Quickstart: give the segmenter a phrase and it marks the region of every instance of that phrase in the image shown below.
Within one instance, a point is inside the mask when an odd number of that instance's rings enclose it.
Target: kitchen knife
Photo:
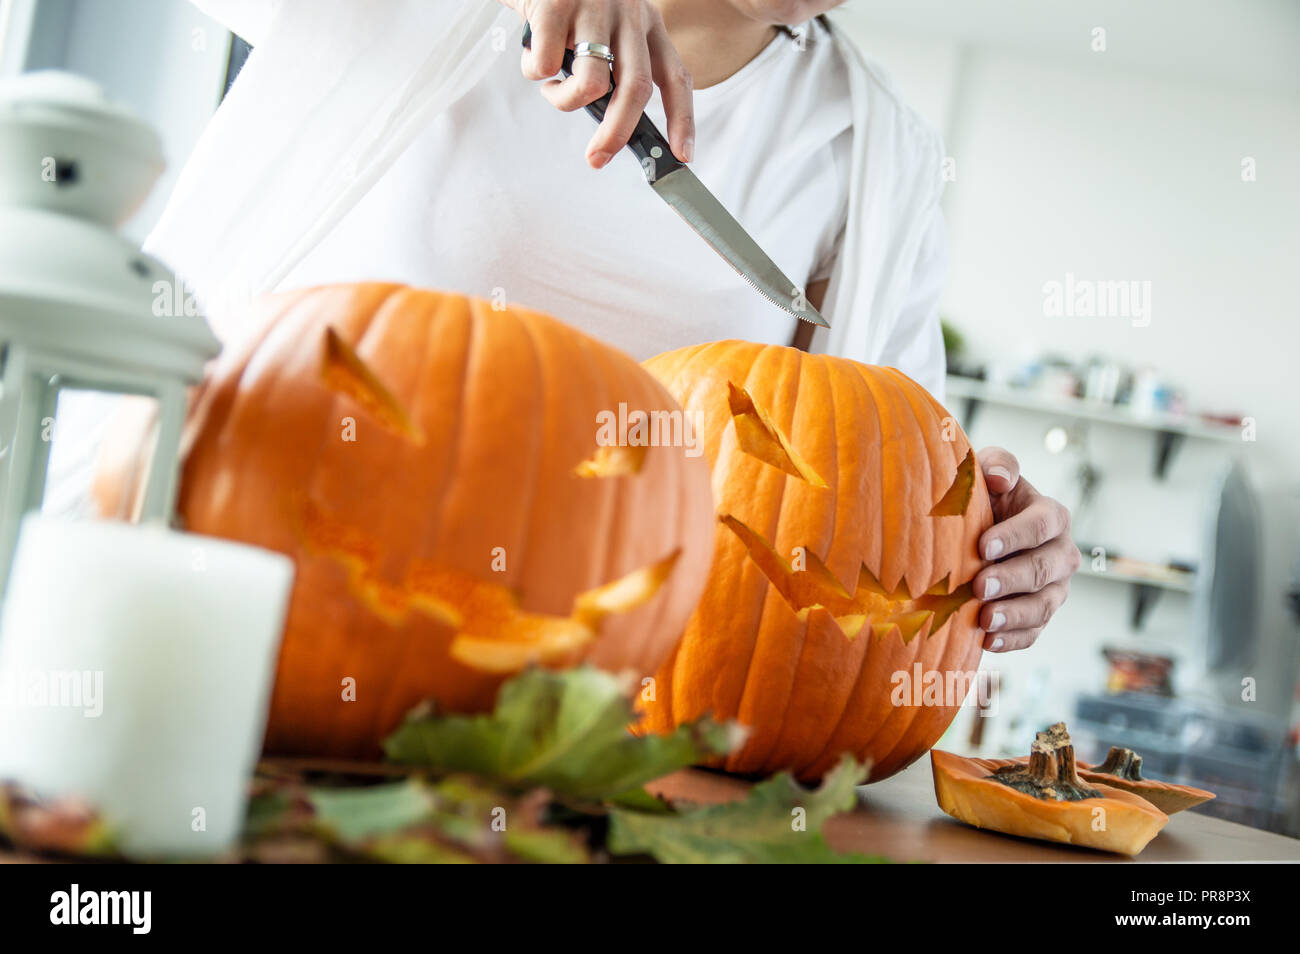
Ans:
[[[649,185],[741,276],[773,304],[800,319],[826,328],[829,324],[804,296],[803,292],[772,261],[726,209],[704,186],[689,168],[674,157],[667,140],[648,117],[643,113],[627,145],[640,161]],[[599,123],[603,120],[613,92],[612,77],[610,91],[584,108]],[[565,50],[561,73],[566,77],[572,74],[574,59],[573,50]],[[526,22],[523,37],[523,47],[530,47],[531,29]]]

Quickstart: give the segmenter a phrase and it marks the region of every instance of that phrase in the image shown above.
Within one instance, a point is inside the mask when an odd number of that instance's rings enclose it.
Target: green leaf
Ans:
[[[867,768],[847,756],[826,776],[818,789],[811,791],[801,788],[787,772],[755,785],[743,801],[691,808],[678,805],[678,814],[650,814],[618,808],[611,809],[608,849],[617,855],[647,854],[665,863],[871,863],[886,860],[858,854],[838,854],[829,847],[820,831],[827,818],[856,806],[856,788],[867,776]],[[797,824],[801,808],[803,831]]]
[[[538,790],[519,797],[468,778],[452,776],[433,783],[418,777],[392,783],[337,788],[307,787],[293,780],[283,779],[267,783],[251,803],[243,850],[244,857],[292,860],[375,860],[396,863],[542,862],[567,863],[589,861],[583,834],[543,823],[550,796]]]
[[[564,796],[598,799],[619,795],[673,771],[728,752],[737,740],[735,727],[705,720],[679,728],[669,736],[633,737],[626,728],[636,717],[619,681],[601,670],[586,667],[560,672],[532,668],[502,685],[494,713],[477,716],[439,716],[415,712],[385,743],[386,755],[393,761],[425,767],[437,773],[467,772],[518,788],[545,787]]]
[[[558,830],[537,829],[520,831],[508,830],[505,834],[505,844],[511,854],[526,862],[553,864],[582,864],[589,860],[587,853],[570,833]]]
[[[355,842],[400,830],[426,821],[433,816],[435,797],[427,784],[415,779],[402,782],[358,788],[338,789],[313,788],[307,792],[318,823],[329,828],[345,842]]]

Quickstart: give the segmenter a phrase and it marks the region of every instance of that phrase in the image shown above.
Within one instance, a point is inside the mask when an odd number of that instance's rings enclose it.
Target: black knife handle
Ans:
[[[626,146],[637,156],[648,181],[652,182],[685,166],[674,156],[669,143],[647,115],[643,112]],[[583,108],[598,123],[603,122],[614,91],[614,82],[611,75],[609,92]],[[572,75],[575,57],[573,51],[566,49],[561,69],[562,75],[567,78]],[[524,26],[522,46],[530,49],[531,37],[531,26],[526,22]]]

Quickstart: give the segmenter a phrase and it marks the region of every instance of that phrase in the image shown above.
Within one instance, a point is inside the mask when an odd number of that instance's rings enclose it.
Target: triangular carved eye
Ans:
[[[332,327],[326,329],[324,351],[321,369],[321,379],[326,386],[353,399],[385,428],[402,437],[423,444],[423,435],[410,418],[407,412],[374,372]]]
[[[965,514],[971,500],[975,483],[975,458],[973,450],[968,450],[967,455],[959,465],[953,483],[931,510],[930,516],[961,516]]]
[[[794,449],[791,443],[762,408],[757,405],[746,391],[728,381],[728,399],[740,449],[744,452],[812,485],[821,488],[828,487],[825,481]]]

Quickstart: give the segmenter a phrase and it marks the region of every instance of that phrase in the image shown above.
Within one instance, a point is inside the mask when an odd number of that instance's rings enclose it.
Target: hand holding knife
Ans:
[[[772,303],[798,318],[826,328],[830,325],[807,300],[801,289],[788,279],[714,196],[708,191],[689,168],[675,157],[667,140],[643,112],[626,146],[640,161],[648,183],[693,229],[747,281]],[[610,91],[584,108],[598,123],[603,120],[613,94],[612,77]],[[598,44],[579,43],[580,55],[598,56],[612,63],[612,52]],[[566,77],[572,75],[576,51],[566,49],[561,72]],[[522,46],[530,47],[531,27],[525,23]]]

